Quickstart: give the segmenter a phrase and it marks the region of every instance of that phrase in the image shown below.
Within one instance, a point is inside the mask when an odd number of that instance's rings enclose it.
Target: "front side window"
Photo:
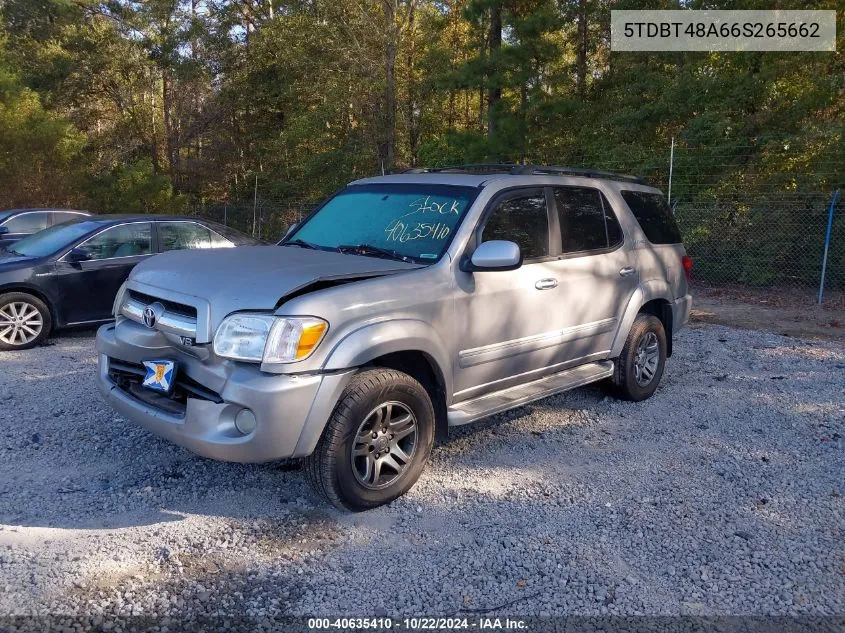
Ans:
[[[621,195],[631,210],[649,241],[654,244],[672,244],[681,243],[682,239],[680,232],[666,200],[661,194],[641,191],[623,190]]]
[[[478,189],[473,187],[418,184],[378,184],[350,186],[332,198],[291,233],[282,243],[375,256],[392,256],[422,263],[430,263],[440,258],[450,243],[467,210],[477,195]]]
[[[77,247],[91,260],[97,260],[145,255],[150,254],[152,250],[151,227],[149,223],[119,225],[105,230]]]
[[[159,229],[160,251],[162,252],[174,250],[211,248],[212,244],[210,231],[205,227],[193,222],[162,222],[158,224]]]
[[[599,190],[586,187],[554,187],[554,194],[561,232],[563,253],[581,253],[614,247],[622,242],[622,233],[621,228],[607,200]]]
[[[2,224],[11,234],[33,234],[45,229],[50,225],[50,212],[29,212],[14,216],[9,219]]]
[[[51,255],[65,249],[84,236],[96,230],[98,223],[91,221],[79,221],[66,223],[54,226],[15,242],[8,250],[13,253],[33,257],[39,257]]]
[[[543,191],[510,196],[498,203],[486,223],[482,232],[482,241],[505,240],[514,242],[518,245],[525,260],[549,256],[549,227],[546,200]]]

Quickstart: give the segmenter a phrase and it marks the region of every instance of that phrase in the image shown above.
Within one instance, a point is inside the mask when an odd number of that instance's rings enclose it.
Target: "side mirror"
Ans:
[[[77,263],[89,260],[90,258],[85,250],[77,247],[70,250],[64,258],[66,262],[73,263]]]
[[[502,240],[493,240],[481,243],[469,259],[465,259],[461,270],[468,272],[497,271],[515,270],[521,266],[523,259],[518,245],[514,242]]]
[[[0,235],[4,235],[9,233],[9,228],[5,226],[0,226]]]

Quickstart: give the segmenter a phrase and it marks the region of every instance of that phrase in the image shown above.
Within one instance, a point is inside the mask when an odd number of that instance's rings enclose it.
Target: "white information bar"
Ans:
[[[611,51],[836,51],[836,10],[611,10]]]

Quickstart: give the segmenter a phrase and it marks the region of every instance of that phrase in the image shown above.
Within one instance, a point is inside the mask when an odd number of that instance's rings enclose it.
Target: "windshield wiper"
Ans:
[[[283,246],[292,245],[298,246],[309,249],[320,250],[318,246],[303,240],[299,239],[292,239],[294,240],[284,241],[280,244]]]
[[[356,245],[341,245],[337,247],[337,250],[342,253],[348,252],[354,254],[365,255],[369,255],[391,259],[399,260],[405,262],[413,262],[412,258],[401,254],[396,251],[378,247],[367,244],[360,244]]]

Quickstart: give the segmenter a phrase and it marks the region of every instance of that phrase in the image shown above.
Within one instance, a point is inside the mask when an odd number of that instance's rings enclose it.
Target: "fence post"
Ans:
[[[669,176],[668,181],[668,185],[667,204],[671,204],[671,194],[672,184],[673,168],[674,146],[674,135],[671,139],[670,154]]]
[[[255,177],[254,200],[253,219],[252,236],[256,238],[256,231],[257,209],[257,202],[258,180],[258,176],[257,173]]]
[[[832,230],[832,224],[835,205],[839,195],[839,190],[837,189],[834,193],[829,207],[828,220],[825,241],[822,266],[820,283],[818,297],[818,305],[822,304],[826,271],[827,262]]]

